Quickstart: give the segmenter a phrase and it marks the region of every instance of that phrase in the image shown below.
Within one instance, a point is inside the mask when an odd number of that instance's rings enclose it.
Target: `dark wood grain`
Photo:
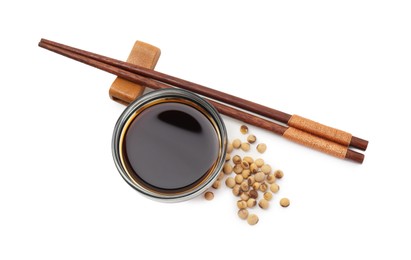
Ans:
[[[364,154],[359,153],[355,151],[349,149],[348,148],[347,153],[345,157],[346,159],[354,161],[362,164],[364,160],[365,157]]]
[[[366,140],[353,136],[352,135],[351,143],[350,141],[350,146],[357,148],[364,151],[367,149],[368,145],[369,142]]]
[[[142,76],[121,68],[103,62],[78,53],[73,52],[70,50],[64,49],[54,45],[51,45],[43,41],[40,41],[39,46],[59,54],[86,64],[91,66],[113,74],[130,81],[155,89],[171,88],[173,86],[148,78]],[[284,134],[288,127],[276,123],[246,112],[236,108],[205,98],[210,103],[217,109],[220,113],[239,120],[251,125],[259,127],[280,135]],[[362,159],[356,155],[352,157],[345,157],[348,159],[361,163]],[[354,154],[360,154],[353,151]]]
[[[243,99],[233,95],[192,82],[182,79],[163,73],[125,62],[76,48],[52,41],[45,39],[41,39],[41,42],[47,44],[55,46],[81,55],[86,56],[101,62],[109,64],[154,80],[191,91],[199,94],[219,101],[245,110],[280,122],[286,125],[291,117],[291,115],[251,101]],[[350,145],[351,146],[365,151],[368,145],[368,141],[353,136]]]

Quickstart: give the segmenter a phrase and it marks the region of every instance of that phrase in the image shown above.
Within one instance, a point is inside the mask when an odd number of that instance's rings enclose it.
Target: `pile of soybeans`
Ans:
[[[239,139],[235,139],[227,145],[226,162],[222,171],[212,186],[215,189],[220,188],[223,181],[226,187],[231,189],[233,195],[240,199],[237,201],[238,215],[241,219],[246,220],[248,224],[253,225],[257,224],[259,220],[258,215],[249,212],[258,205],[262,209],[266,209],[270,207],[270,202],[275,194],[279,191],[280,187],[275,181],[284,177],[283,171],[279,170],[273,170],[270,165],[260,158],[255,159],[249,156],[239,157],[241,156],[233,154],[241,150],[246,153],[256,144],[255,148],[261,155],[265,152],[267,148],[266,144],[262,143],[257,143],[257,139],[255,135],[248,135],[248,126],[242,125],[239,130],[243,135],[247,135],[246,142],[243,142]],[[210,200],[214,199],[214,193],[208,190],[204,195],[205,199]],[[283,207],[288,207],[290,203],[287,198],[282,198],[279,203]]]

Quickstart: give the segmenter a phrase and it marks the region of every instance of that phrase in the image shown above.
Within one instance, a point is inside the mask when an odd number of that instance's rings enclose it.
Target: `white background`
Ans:
[[[411,259],[411,219],[410,125],[409,121],[411,76],[411,7],[410,1],[316,1],[89,1],[39,1],[3,1],[0,5],[1,38],[0,45],[1,87],[0,118],[0,259],[230,259],[238,258],[319,259]],[[40,37],[125,60],[135,40],[145,41],[162,48],[158,70],[234,94],[289,113],[295,113],[350,132],[370,141],[364,164],[360,165],[321,154],[254,127],[249,127],[258,139],[267,143],[268,149],[263,158],[275,168],[285,172],[280,191],[267,211],[254,210],[261,218],[257,226],[250,226],[236,216],[235,199],[226,187],[217,191],[215,200],[209,202],[201,198],[179,204],[164,204],[146,199],[130,188],[119,175],[112,160],[110,145],[113,126],[124,107],[108,99],[108,88],[115,77],[108,74],[37,47]],[[239,122],[225,118],[230,137],[240,137]],[[289,197],[292,205],[284,210],[278,204],[280,197]]]

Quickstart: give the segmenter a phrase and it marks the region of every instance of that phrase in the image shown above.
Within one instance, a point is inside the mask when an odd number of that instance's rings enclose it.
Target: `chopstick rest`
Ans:
[[[149,69],[154,69],[159,59],[161,52],[159,48],[149,44],[140,41],[136,41],[128,57],[127,62],[136,65]],[[145,86],[117,77],[112,84],[109,91],[109,95],[111,99],[124,105],[128,104],[132,102],[144,92]]]

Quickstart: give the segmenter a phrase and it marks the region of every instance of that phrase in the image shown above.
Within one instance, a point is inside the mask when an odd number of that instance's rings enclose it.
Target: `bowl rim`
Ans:
[[[143,95],[128,105],[118,119],[113,131],[112,142],[112,155],[117,169],[124,180],[133,188],[143,195],[151,199],[163,202],[179,202],[191,199],[203,193],[214,183],[222,169],[225,162],[225,157],[227,146],[227,131],[223,120],[217,110],[208,102],[197,94],[183,89],[170,88],[166,89],[156,90]],[[147,105],[158,100],[171,98],[170,99],[177,98],[187,100],[192,102],[204,109],[214,121],[216,130],[219,137],[219,157],[218,157],[213,171],[197,186],[190,190],[184,191],[177,194],[169,193],[160,193],[146,188],[131,179],[121,160],[120,147],[120,143],[122,131],[131,116],[132,117],[135,113],[135,112]]]

